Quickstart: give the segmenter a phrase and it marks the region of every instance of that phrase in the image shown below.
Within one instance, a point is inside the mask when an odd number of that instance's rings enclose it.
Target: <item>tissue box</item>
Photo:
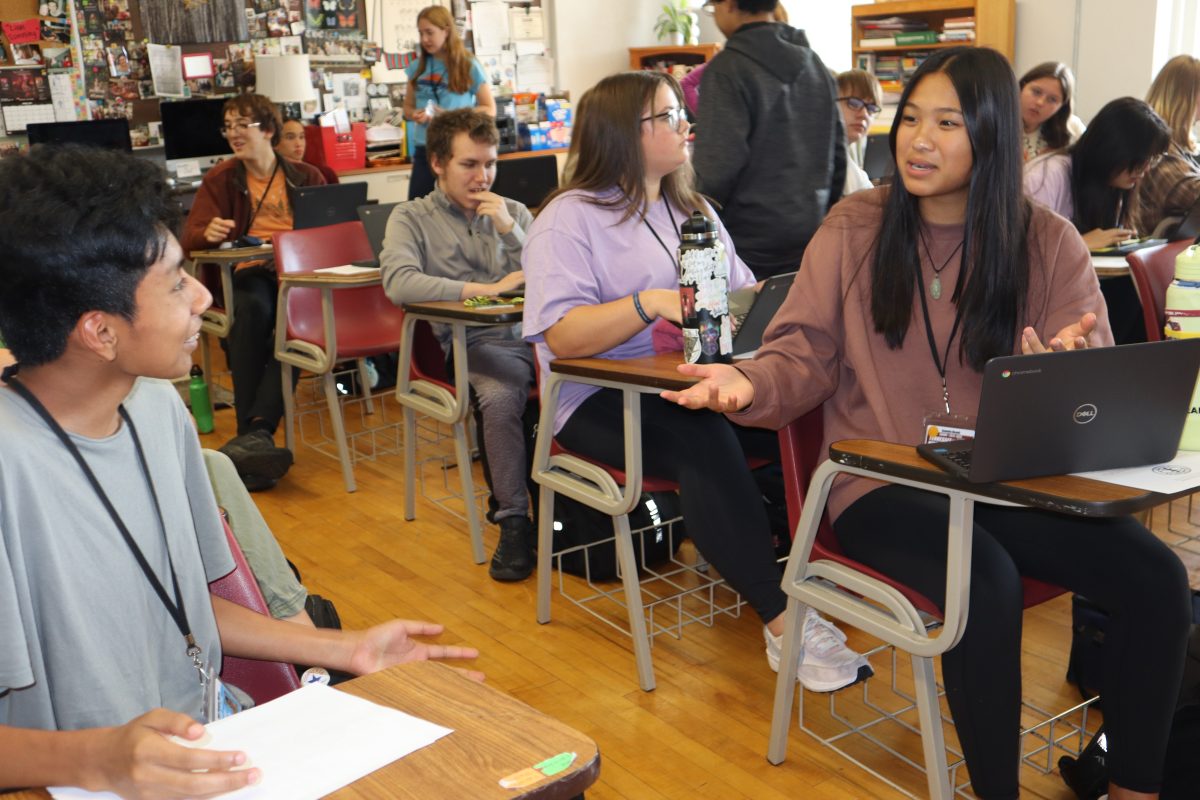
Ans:
[[[572,104],[569,100],[558,98],[547,98],[545,101],[546,119],[548,122],[561,124],[569,128],[572,124],[573,120]]]

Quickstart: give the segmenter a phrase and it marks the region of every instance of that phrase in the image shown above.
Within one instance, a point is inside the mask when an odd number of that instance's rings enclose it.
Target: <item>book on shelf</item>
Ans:
[[[943,29],[956,28],[975,28],[975,18],[972,16],[966,16],[964,17],[958,17],[946,18],[943,23]]]
[[[877,37],[860,39],[859,48],[890,48],[895,47],[896,43],[894,37],[888,36],[886,37]]]
[[[896,46],[902,46],[922,44],[932,44],[937,42],[937,33],[927,30],[925,31],[897,32],[894,36]]]
[[[956,31],[947,31],[937,36],[937,40],[941,42],[967,42],[974,41],[976,37],[974,30],[958,30]]]
[[[920,19],[898,16],[877,18],[879,17],[859,19],[859,29],[865,32],[869,30],[911,31],[928,29],[928,23]]]

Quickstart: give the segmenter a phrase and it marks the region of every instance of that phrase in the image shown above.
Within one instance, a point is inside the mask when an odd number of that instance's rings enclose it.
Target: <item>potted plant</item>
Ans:
[[[658,18],[655,27],[655,33],[660,41],[669,38],[671,44],[677,46],[693,39],[695,16],[689,12],[688,0],[668,0],[662,7],[662,12]]]

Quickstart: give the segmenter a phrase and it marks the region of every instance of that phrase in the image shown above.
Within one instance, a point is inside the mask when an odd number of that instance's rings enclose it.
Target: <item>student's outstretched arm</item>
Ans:
[[[247,761],[244,753],[186,748],[167,739],[171,735],[194,741],[202,736],[205,728],[187,715],[157,708],[121,726],[70,731],[44,731],[0,726],[0,788],[59,786],[76,786],[93,791],[109,791],[134,800],[157,798],[205,798],[233,791],[259,781],[261,775],[257,769],[237,769]]]
[[[394,620],[360,631],[310,628],[273,619],[221,598],[212,597],[213,606],[224,654],[241,657],[295,663],[308,663],[361,675],[368,674],[396,664],[435,659],[473,659],[479,655],[475,648],[416,641],[412,636],[434,636],[443,632],[443,626],[434,623],[406,620]],[[474,673],[473,678],[482,679],[482,674]]]

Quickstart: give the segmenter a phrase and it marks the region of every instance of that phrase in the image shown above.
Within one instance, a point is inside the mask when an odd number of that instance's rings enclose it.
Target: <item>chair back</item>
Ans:
[[[398,350],[403,316],[402,311],[388,299],[380,285],[340,289],[332,293],[337,345],[335,358],[355,358]],[[276,233],[273,238],[277,268],[281,274],[305,274],[318,269],[374,259],[374,254],[361,221],[351,221],[328,226]],[[287,293],[287,338],[305,341],[325,348],[321,306],[321,290],[313,288],[296,288]]]
[[[822,408],[819,406],[778,431],[790,528],[795,534],[813,473],[826,457],[822,449],[824,438]],[[931,600],[922,594],[858,561],[845,555],[827,517],[822,519],[811,553],[811,559],[824,559],[840,563],[890,585],[899,591],[919,610],[940,619],[942,615],[941,609]],[[1029,578],[1023,578],[1024,606],[1029,607],[1064,593],[1059,587]]]
[[[300,687],[300,681],[292,664],[241,658],[227,655],[223,659],[221,674],[222,679],[244,690],[259,704],[265,703]],[[238,543],[226,521],[222,521],[235,567],[232,572],[209,584],[211,594],[263,614],[269,615],[269,609]]]
[[[417,320],[413,329],[414,340],[412,350],[412,378],[426,380],[440,385],[449,390],[454,391],[447,365],[447,356],[434,334],[431,325],[426,319]]]
[[[1162,339],[1165,322],[1165,298],[1167,289],[1174,277],[1175,260],[1179,253],[1192,244],[1191,240],[1187,239],[1141,249],[1127,254],[1126,258],[1141,304],[1147,341],[1158,341]]]

